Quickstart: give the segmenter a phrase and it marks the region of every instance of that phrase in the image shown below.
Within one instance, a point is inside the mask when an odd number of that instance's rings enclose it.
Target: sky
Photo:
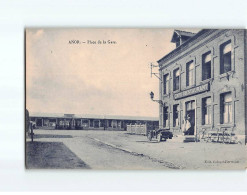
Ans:
[[[170,42],[174,29],[99,29],[93,28],[89,29],[81,28],[42,28],[38,29],[34,28],[30,28],[26,30],[26,104],[27,108],[30,112],[53,113],[80,114],[114,115],[133,116],[141,116],[158,117],[158,103],[151,101],[149,93],[153,91],[155,95],[153,99],[158,99],[159,79],[150,75],[150,62],[157,64],[157,61],[175,48],[175,44]],[[79,40],[81,44],[72,44],[70,40]],[[198,32],[198,29],[181,29],[192,32]]]

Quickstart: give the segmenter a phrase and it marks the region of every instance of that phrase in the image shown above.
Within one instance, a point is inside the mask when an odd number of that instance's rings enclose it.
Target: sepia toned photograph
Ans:
[[[155,28],[136,28],[130,29],[110,28],[25,28],[25,161],[26,169],[63,169],[106,170],[245,170],[247,165],[247,59],[247,35],[245,29],[177,29]]]

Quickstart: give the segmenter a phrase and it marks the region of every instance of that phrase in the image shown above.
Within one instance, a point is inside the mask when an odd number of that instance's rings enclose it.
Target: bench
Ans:
[[[228,128],[230,127],[221,127],[220,129],[208,131],[207,138],[207,142],[211,141],[212,143],[212,141],[226,143],[232,143],[234,140],[234,144],[236,140],[235,138],[236,134],[233,132],[233,128],[232,127]]]

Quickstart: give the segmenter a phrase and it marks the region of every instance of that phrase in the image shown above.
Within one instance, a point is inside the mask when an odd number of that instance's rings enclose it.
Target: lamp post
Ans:
[[[163,105],[163,102],[160,100],[156,100],[152,99],[154,98],[154,94],[151,90],[150,95],[150,97],[152,101],[157,102],[162,105]]]

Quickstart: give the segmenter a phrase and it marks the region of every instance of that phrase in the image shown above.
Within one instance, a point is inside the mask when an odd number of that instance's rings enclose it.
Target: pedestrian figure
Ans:
[[[191,127],[190,119],[189,115],[188,115],[184,118],[183,123],[182,131],[184,135],[190,135],[190,131]]]

